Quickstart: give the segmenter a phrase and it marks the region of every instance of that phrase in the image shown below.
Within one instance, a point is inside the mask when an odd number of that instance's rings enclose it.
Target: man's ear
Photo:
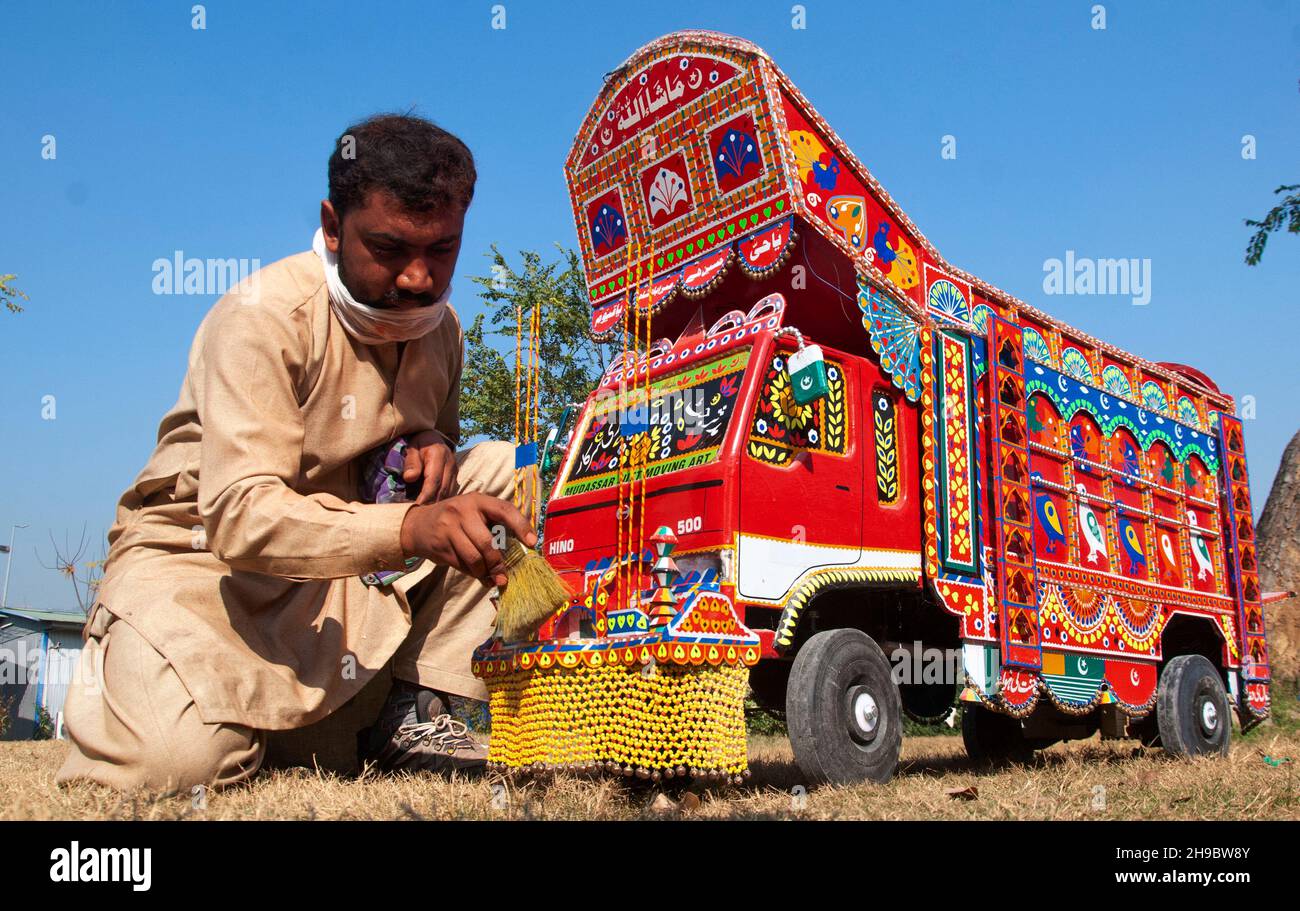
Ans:
[[[320,216],[321,226],[326,247],[329,252],[338,255],[341,243],[341,221],[338,217],[331,202],[327,199],[321,202]]]

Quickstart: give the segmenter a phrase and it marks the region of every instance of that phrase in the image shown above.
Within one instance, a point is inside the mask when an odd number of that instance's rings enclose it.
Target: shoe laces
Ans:
[[[406,725],[399,728],[395,735],[398,743],[404,746],[412,746],[418,742],[428,745],[436,744],[439,749],[452,753],[461,748],[472,749],[476,744],[468,734],[468,727],[465,723],[455,720],[448,714],[441,714],[428,722]]]

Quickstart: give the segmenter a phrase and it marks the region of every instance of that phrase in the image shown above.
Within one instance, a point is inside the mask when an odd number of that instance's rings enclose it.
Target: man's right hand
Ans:
[[[503,588],[506,583],[506,573],[503,554],[495,546],[493,527],[503,527],[506,532],[531,548],[536,542],[536,536],[520,511],[510,502],[480,493],[469,493],[448,498],[431,504],[414,506],[407,511],[401,530],[401,546],[406,557],[415,556],[427,558]]]

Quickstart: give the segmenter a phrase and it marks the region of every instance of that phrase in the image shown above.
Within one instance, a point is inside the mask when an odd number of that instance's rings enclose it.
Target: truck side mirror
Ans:
[[[544,442],[540,462],[540,471],[544,473],[551,471],[553,457],[556,451],[555,445],[565,434],[579,405],[571,404],[565,406],[558,423],[550,429]]]

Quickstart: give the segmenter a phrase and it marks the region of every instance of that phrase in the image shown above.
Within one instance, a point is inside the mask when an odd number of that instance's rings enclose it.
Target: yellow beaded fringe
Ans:
[[[522,669],[488,678],[492,727],[488,759],[495,769],[539,768],[590,771],[605,768],[652,778],[680,775],[739,781],[748,775],[743,703],[748,683],[747,666],[689,666],[660,664],[647,674],[640,666],[610,665]]]

